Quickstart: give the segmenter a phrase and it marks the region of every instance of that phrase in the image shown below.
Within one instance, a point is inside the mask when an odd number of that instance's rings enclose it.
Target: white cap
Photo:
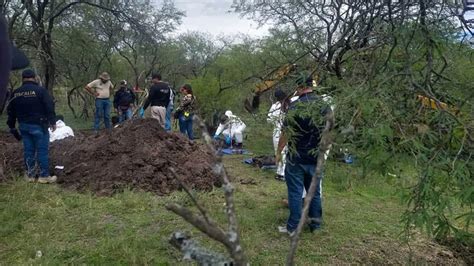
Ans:
[[[232,111],[228,110],[225,112],[225,114],[228,118],[229,117],[233,115]]]

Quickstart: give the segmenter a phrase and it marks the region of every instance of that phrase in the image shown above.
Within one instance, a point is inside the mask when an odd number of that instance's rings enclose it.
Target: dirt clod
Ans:
[[[99,195],[108,195],[122,191],[127,188],[153,192],[162,195],[167,194],[180,188],[180,180],[191,188],[201,190],[210,190],[214,185],[218,185],[218,178],[212,171],[213,159],[212,152],[203,145],[190,141],[181,134],[165,132],[154,119],[143,119],[130,121],[108,133],[97,135],[79,132],[76,137],[54,142],[50,147],[50,166],[52,173],[58,176],[58,184],[67,188],[80,191],[85,191],[89,190]],[[23,172],[22,151],[22,145],[0,134],[0,147],[3,152],[2,157],[6,172]],[[64,166],[63,170],[55,169],[55,166]],[[175,171],[176,175],[171,170]]]

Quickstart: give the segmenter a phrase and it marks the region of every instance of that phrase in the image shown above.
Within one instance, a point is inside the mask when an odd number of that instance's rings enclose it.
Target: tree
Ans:
[[[459,235],[467,234],[471,222],[474,216],[472,208],[474,197],[472,174],[472,137],[473,105],[465,97],[472,100],[472,79],[460,78],[460,70],[455,64],[462,62],[454,59],[463,54],[472,54],[472,50],[457,41],[459,33],[469,25],[459,19],[460,1],[337,1],[333,0],[299,1],[234,1],[234,10],[261,23],[274,23],[274,32],[288,32],[289,41],[310,55],[313,72],[323,75],[323,86],[319,93],[331,93],[337,105],[336,113],[339,128],[355,127],[356,131],[352,141],[343,142],[347,137],[339,133],[337,145],[357,150],[361,162],[370,171],[377,170],[384,174],[394,170],[393,165],[401,166],[397,158],[408,156],[413,164],[405,164],[401,167],[416,169],[417,177],[402,177],[407,208],[403,217],[408,233],[413,224],[440,238],[445,238],[452,234]],[[438,108],[425,109],[417,99],[417,95],[430,98]],[[455,107],[450,111],[439,106],[443,101]],[[452,206],[457,206],[458,212],[452,212]],[[464,72],[473,72],[464,68]]]
[[[54,86],[57,73],[57,68],[54,51],[55,29],[62,26],[64,19],[74,19],[78,22],[87,22],[86,17],[81,16],[81,12],[77,12],[77,8],[86,6],[102,11],[95,14],[103,15],[103,13],[110,15],[124,27],[119,30],[130,29],[134,29],[139,31],[152,25],[161,27],[165,29],[173,30],[182,13],[176,10],[172,2],[165,0],[160,10],[162,16],[153,16],[149,13],[145,14],[142,12],[152,12],[154,9],[150,1],[131,1],[127,0],[113,1],[86,1],[82,0],[72,1],[39,1],[35,3],[31,0],[16,1],[12,0],[1,5],[4,9],[9,11],[10,17],[10,26],[13,36],[16,37],[16,32],[29,32],[23,36],[28,36],[24,43],[34,48],[37,52],[44,78],[44,85],[51,93]],[[148,18],[154,18],[153,22]]]

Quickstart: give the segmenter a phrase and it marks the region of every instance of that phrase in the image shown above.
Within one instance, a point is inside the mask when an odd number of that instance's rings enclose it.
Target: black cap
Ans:
[[[36,77],[36,73],[31,69],[27,69],[23,71],[22,74],[22,78],[34,78]]]
[[[286,93],[279,88],[275,91],[274,95],[277,100],[280,101],[284,100],[287,96]]]
[[[160,74],[156,72],[154,73],[152,73],[152,79],[156,79],[161,80],[162,78],[161,74]]]

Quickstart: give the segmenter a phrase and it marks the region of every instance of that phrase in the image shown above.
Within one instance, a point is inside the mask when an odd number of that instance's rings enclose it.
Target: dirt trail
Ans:
[[[180,188],[179,182],[172,172],[171,167],[175,170],[179,178],[192,188],[200,190],[209,190],[218,183],[218,178],[212,171],[213,158],[211,152],[203,145],[191,142],[185,137],[178,133],[167,133],[153,119],[143,119],[129,122],[107,134],[94,135],[79,132],[76,137],[55,142],[51,145],[50,156],[50,167],[52,172],[58,176],[58,184],[64,187],[80,191],[85,191],[89,190],[99,195],[109,195],[127,188],[149,191],[162,195],[167,194]],[[0,134],[0,158],[3,164],[6,176],[12,172],[22,172],[22,145],[6,134]],[[64,170],[53,169],[56,166],[64,166]]]

